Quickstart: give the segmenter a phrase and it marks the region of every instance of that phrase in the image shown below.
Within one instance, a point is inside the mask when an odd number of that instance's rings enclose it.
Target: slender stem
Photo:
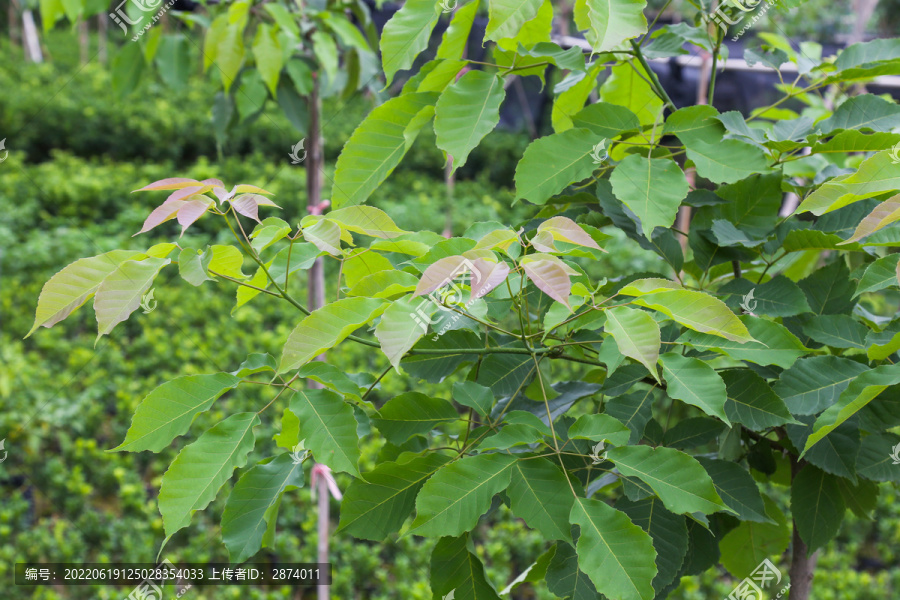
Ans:
[[[724,33],[717,27],[716,44],[713,51],[708,96],[707,104],[713,106],[716,81],[717,77],[717,64]]]
[[[676,109],[675,105],[659,81],[659,80],[654,71],[653,72],[643,55],[640,45],[632,39],[630,42],[634,51],[634,55],[640,63],[650,79],[653,87],[658,96],[674,110]]]
[[[257,412],[257,414],[261,414],[263,412],[280,397],[283,393],[289,389],[292,391],[297,391],[290,388],[290,384],[298,378],[299,374],[295,374],[289,381],[284,384],[282,388],[270,402]]]
[[[378,377],[371,385],[364,394],[361,399],[365,400],[367,396],[371,393],[376,385],[386,376],[388,372],[390,372],[393,366],[389,365]]]
[[[256,290],[256,291],[277,297],[281,297],[280,294],[243,282],[239,280],[217,272],[210,270],[208,272],[212,275],[222,278],[235,283],[241,286]]]

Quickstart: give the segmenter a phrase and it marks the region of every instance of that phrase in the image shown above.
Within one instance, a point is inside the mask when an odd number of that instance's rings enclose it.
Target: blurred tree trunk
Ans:
[[[32,62],[38,63],[43,62],[43,56],[32,10],[25,9],[22,16],[23,22],[23,42],[25,49],[26,58]]]
[[[108,18],[105,13],[97,15],[98,24],[97,28],[98,36],[98,57],[101,63],[102,64],[106,64],[108,59],[108,53],[107,49],[108,45]]]
[[[16,46],[22,42],[20,26],[19,28],[18,4],[18,0],[10,0],[8,8],[9,37],[11,46]]]
[[[90,53],[90,35],[88,21],[81,19],[78,24],[78,34],[79,46],[80,64],[84,65],[88,62]]]

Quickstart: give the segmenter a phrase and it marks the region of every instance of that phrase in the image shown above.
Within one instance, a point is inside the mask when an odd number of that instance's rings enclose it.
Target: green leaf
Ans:
[[[413,275],[404,271],[381,271],[363,278],[352,288],[348,290],[347,295],[389,299],[414,291],[418,282],[417,278]],[[409,314],[415,314],[415,307],[410,306],[405,318],[409,319]],[[394,303],[398,301],[409,302],[404,299],[397,298]],[[426,329],[420,328],[424,334]],[[392,307],[389,306],[385,313]]]
[[[658,571],[655,563],[656,553],[650,536],[630,520],[628,516],[599,500],[575,498],[569,521],[580,526],[581,532],[577,545],[578,565],[590,578],[600,593],[619,600],[652,600],[655,595],[652,582]]]
[[[813,426],[813,433],[809,436],[803,453],[807,452],[815,444],[856,413],[882,392],[890,386],[900,383],[900,363],[890,365],[882,365],[859,374],[840,395],[836,403],[831,406],[820,415]]]
[[[430,0],[408,0],[391,18],[383,28],[380,44],[383,66],[386,78],[386,85],[390,85],[396,72],[410,68],[418,55],[427,47],[431,34],[440,14],[440,5]]]
[[[619,395],[610,399],[605,405],[604,412],[620,421],[632,432],[628,443],[635,444],[641,439],[646,425],[652,417],[652,403],[654,399],[652,392],[648,390],[626,395]],[[627,366],[617,371],[617,375],[626,371]],[[610,395],[614,395],[610,390]]]
[[[699,456],[697,459],[710,476],[717,492],[727,506],[733,510],[742,521],[752,521],[762,523],[775,523],[766,514],[763,498],[752,475],[738,464],[733,462],[722,460],[713,460]]]
[[[505,38],[514,37],[526,22],[535,18],[544,0],[491,0],[489,11],[489,21],[486,28],[484,41],[492,40],[496,41]]]
[[[356,129],[346,143],[336,163],[332,194],[333,207],[337,209],[364,203],[400,162],[413,143],[420,129],[431,115],[431,108],[438,97],[436,93],[409,93],[391,99],[374,109]],[[404,6],[427,4],[431,11],[438,5],[428,0],[417,0]]]
[[[808,304],[806,297],[798,285],[783,275],[779,275],[763,284],[754,286],[750,281],[744,278],[735,279],[718,289],[719,295],[729,293],[734,295],[725,302],[737,307],[746,295],[752,292],[752,298],[748,298],[748,304],[753,307],[753,314],[775,317],[794,316],[811,310]]]
[[[802,507],[802,510],[793,510],[793,518],[801,539],[808,545],[808,557],[829,542],[837,533],[843,520],[845,506],[838,482],[839,478],[829,474],[812,465],[807,465],[794,477],[791,488],[791,507]]]
[[[794,213],[809,212],[818,215],[828,213],[848,205],[883,193],[900,189],[900,162],[894,163],[890,152],[883,151],[877,153],[863,161],[855,173],[835,177],[807,196]]]
[[[290,401],[290,409],[300,420],[300,438],[312,453],[317,461],[325,464],[335,471],[346,472],[359,477],[357,465],[360,455],[358,445],[357,424],[351,404],[345,402],[341,395],[327,389],[308,389],[297,391]]]
[[[163,383],[142,399],[136,410],[130,427],[123,442],[112,450],[136,452],[146,450],[158,452],[166,447],[177,437],[186,433],[196,415],[209,409],[213,402],[228,390],[233,389],[240,383],[241,378],[225,373],[185,376]]]
[[[773,390],[783,399],[790,412],[796,415],[810,415],[819,413],[836,403],[843,392],[853,380],[867,370],[865,365],[849,359],[832,356],[819,356],[800,359],[789,369],[783,372]]]
[[[791,531],[784,515],[775,503],[767,497],[764,497],[765,513],[773,522],[763,522],[743,521],[723,537],[719,543],[722,565],[736,578],[748,577],[761,564],[764,559],[781,555],[788,548],[791,538]]]
[[[494,130],[500,119],[500,107],[505,97],[505,91],[502,78],[495,74],[474,70],[470,70],[447,88],[441,95],[436,104],[434,126],[437,146],[452,157],[452,170],[454,171],[464,165],[470,152],[476,147],[487,134]]]
[[[900,135],[891,133],[880,133],[866,134],[854,129],[842,131],[825,142],[816,142],[811,149],[811,153],[843,153],[866,152],[890,149],[900,140]]]
[[[234,487],[226,502],[221,524],[223,541],[228,549],[230,562],[241,563],[253,556],[261,547],[266,530],[270,526],[274,526],[271,510],[277,507],[285,490],[302,487],[304,482],[301,463],[294,461],[291,454],[282,454],[267,463],[259,463],[243,474]]]
[[[163,476],[159,494],[159,509],[163,519],[166,536],[170,537],[176,532],[189,524],[194,511],[202,510],[214,499],[222,485],[231,478],[233,470],[246,464],[247,456],[255,444],[255,437],[252,429],[261,422],[255,412],[233,414],[200,436],[197,441],[183,448]]]
[[[452,396],[455,401],[465,406],[472,408],[481,415],[485,416],[489,415],[494,403],[494,397],[490,389],[477,383],[471,381],[455,382],[452,388]]]
[[[802,332],[814,341],[837,348],[853,348],[866,349],[866,337],[870,330],[862,323],[848,315],[820,315],[810,318],[802,323]]]
[[[644,69],[637,64],[619,63],[611,68],[609,77],[601,87],[601,92],[600,96],[602,101],[625,107],[638,117],[639,121],[642,125],[653,125],[656,121],[664,104],[662,100],[658,97],[649,83],[648,75]]]
[[[507,492],[513,514],[525,521],[528,526],[541,532],[544,539],[559,539],[572,542],[569,520],[573,499],[566,476],[560,468],[544,458],[527,458],[518,460],[511,469],[511,480]]]
[[[342,229],[368,236],[383,239],[392,239],[410,233],[398,227],[386,213],[378,208],[366,206],[351,206],[329,212],[326,218],[339,224]]]
[[[678,289],[654,292],[638,296],[633,303],[653,309],[665,314],[675,321],[701,334],[713,334],[704,336],[686,332],[685,335],[705,340],[710,337],[725,338],[733,343],[728,346],[755,343],[754,337],[743,322],[720,300],[708,294],[689,290]],[[623,289],[619,293],[630,293]],[[726,344],[719,339],[717,343]]]
[[[572,117],[584,108],[591,92],[595,90],[597,83],[597,77],[601,67],[597,63],[585,74],[578,73],[570,75],[566,82],[581,76],[581,79],[557,95],[552,107],[551,120],[554,131],[559,132],[569,129],[573,126]]]
[[[474,334],[470,331],[460,330],[455,331],[451,330],[436,339],[427,338],[419,341],[416,345],[415,349],[423,349],[456,350],[445,354],[427,354],[410,356],[403,359],[401,363],[405,371],[415,378],[420,378],[433,383],[439,382],[452,373],[464,362],[475,362],[477,355],[465,352],[466,349],[472,349],[483,346],[483,342]]]
[[[730,369],[719,372],[726,385],[728,398],[725,404],[725,410],[731,421],[742,424],[755,431],[761,431],[767,428],[785,424],[795,422],[783,401],[769,386],[764,379],[749,369]]]
[[[413,435],[427,433],[439,425],[448,425],[459,420],[460,416],[450,402],[437,398],[433,398],[417,392],[408,392],[393,398],[384,404],[372,420],[388,441],[396,445],[401,445]]]
[[[267,24],[260,24],[256,34],[253,46],[253,52],[257,67],[262,79],[266,84],[273,97],[277,97],[278,82],[284,62],[284,53],[275,30]]]
[[[826,134],[839,130],[862,130],[866,129],[876,131],[889,132],[900,126],[900,108],[895,103],[871,94],[862,94],[848,99],[837,108],[832,116],[818,123],[816,127]]]
[[[280,373],[302,366],[326,350],[331,348],[346,338],[355,330],[368,323],[381,314],[386,305],[383,300],[364,298],[344,298],[319,308],[303,319],[291,333],[285,344],[279,369]]]
[[[669,396],[699,408],[707,414],[717,417],[729,425],[731,425],[724,408],[727,399],[725,383],[715,370],[706,363],[696,358],[686,357],[674,352],[664,354],[659,357],[662,367],[667,386],[666,391]]]
[[[171,262],[171,259],[148,258],[140,261],[128,260],[121,263],[104,278],[97,289],[94,299],[94,307],[98,323],[98,338],[111,332],[115,325],[126,320],[131,313],[141,306],[142,296],[149,290],[160,270]]]
[[[615,463],[621,473],[626,476],[639,478],[652,488],[669,510],[678,514],[700,512],[707,514],[728,509],[714,489],[712,480],[700,464],[692,457],[674,449],[662,447],[653,448],[649,446],[625,446],[611,449],[607,452],[607,458]]]
[[[654,590],[659,594],[664,588],[675,580],[682,566],[689,547],[689,536],[684,516],[674,514],[663,507],[659,499],[653,496],[634,502],[623,496],[616,500],[615,508],[625,513],[635,525],[639,526],[651,536],[656,555],[657,574],[653,581]]]
[[[515,177],[517,199],[524,198],[535,204],[543,204],[552,196],[560,192],[573,181],[579,181],[590,176],[596,167],[591,156],[595,145],[598,141],[597,136],[587,129],[570,129],[562,132],[542,137],[532,142],[517,165]]]
[[[331,364],[320,361],[313,361],[300,368],[297,373],[298,378],[308,378],[317,381],[326,387],[335,391],[342,395],[359,398],[362,389],[341,369]]]
[[[847,506],[858,518],[872,520],[872,512],[876,509],[879,487],[875,482],[861,479],[856,486],[843,478],[838,481],[844,501]]]
[[[394,368],[400,370],[400,362],[403,357],[419,340],[427,331],[427,324],[431,315],[436,309],[435,305],[427,300],[419,302],[415,305],[404,297],[393,302],[387,307],[375,329],[375,334],[381,344],[381,348]],[[428,320],[423,320],[419,311],[424,312]]]
[[[636,131],[640,129],[641,125],[636,115],[626,108],[605,102],[597,102],[587,106],[572,117],[573,126],[577,128],[585,128],[602,138],[610,139],[626,131]]]
[[[362,479],[354,479],[344,494],[341,506],[339,531],[345,531],[358,538],[376,541],[381,541],[391,534],[397,532],[414,509],[416,496],[425,482],[432,474],[449,461],[448,457],[434,453],[418,456],[404,463],[384,462],[376,466],[374,470],[364,473]]]
[[[856,228],[852,236],[842,243],[843,244],[855,242],[876,232],[900,220],[900,196],[894,196],[877,205],[867,216],[862,219]],[[874,237],[872,240],[867,240],[863,245],[870,245],[870,241],[874,241]]]
[[[576,23],[580,29],[587,29],[585,36],[595,52],[604,52],[616,49],[623,42],[647,32],[647,22],[643,12],[646,7],[646,0],[579,0],[576,4]],[[589,27],[585,27],[584,19],[577,16],[586,12]]]
[[[808,351],[799,340],[782,325],[768,320],[745,316],[739,320],[746,326],[754,341],[742,343],[705,334],[687,331],[676,341],[702,351],[713,350],[724,354],[735,360],[743,360],[762,365],[775,365],[787,369],[801,356]]]
[[[687,157],[693,161],[699,175],[715,183],[735,183],[752,175],[763,173],[769,170],[767,159],[762,150],[752,145],[736,139],[724,139],[712,144],[696,142],[687,147]]]
[[[621,307],[607,309],[604,313],[607,318],[605,330],[613,336],[621,353],[641,363],[648,369],[655,380],[660,381],[657,371],[656,363],[659,357],[659,350],[661,342],[659,327],[650,314],[645,311]]]
[[[849,275],[849,271],[843,260],[839,260],[817,270],[810,276],[797,283],[806,295],[813,313],[820,315],[825,314],[832,314],[849,313],[854,305],[854,296],[856,288]]]
[[[864,293],[878,291],[889,287],[898,285],[897,265],[900,258],[900,254],[892,254],[887,256],[880,258],[867,267],[859,283],[856,292],[856,296]]]
[[[210,250],[212,253],[212,258],[208,265],[208,270],[218,274],[224,275],[238,279],[244,279],[247,277],[242,273],[243,256],[240,250],[234,246],[220,245],[213,245]]]
[[[680,421],[664,433],[663,445],[681,450],[704,445],[716,439],[725,430],[725,425],[717,419],[704,417],[692,417]]]
[[[551,547],[553,554],[547,568],[545,577],[548,589],[559,598],[568,598],[572,600],[598,600],[600,597],[592,581],[578,566],[578,558],[575,548],[566,543],[558,543]]]
[[[665,228],[671,227],[681,202],[687,196],[689,189],[686,177],[675,161],[664,159],[650,159],[634,154],[626,157],[617,166],[610,177],[614,195],[623,203],[640,219],[644,235],[649,236],[658,225]]]
[[[80,259],[70,264],[54,275],[45,283],[39,297],[33,326],[25,337],[29,337],[38,327],[43,326],[48,328],[64,319],[93,296],[104,279],[124,262],[142,256],[140,252],[121,250],[115,250],[92,257]]]
[[[431,562],[431,586],[435,598],[441,597],[447,600],[501,600],[495,588],[487,579],[484,573],[484,566],[475,553],[468,534],[457,537],[444,537],[437,542],[432,553]]]
[[[178,261],[179,273],[183,279],[192,285],[199,286],[206,281],[214,281],[214,279],[208,276],[208,266],[212,258],[212,252],[208,251],[202,252],[192,248],[183,248],[179,254]]]
[[[616,446],[628,445],[631,434],[630,430],[617,419],[607,414],[590,414],[580,416],[568,429],[568,439],[586,439],[598,442],[605,440]]]
[[[226,92],[229,91],[243,63],[245,52],[243,37],[244,23],[231,23],[226,26],[217,41],[216,53],[214,62],[218,68],[223,86]]]
[[[900,436],[887,432],[867,435],[862,441],[856,463],[857,472],[862,476],[874,481],[895,482],[900,482],[900,470],[894,457],[900,454]]]
[[[416,499],[417,516],[409,533],[426,536],[457,536],[474,528],[479,518],[489,509],[493,496],[509,486],[512,465],[515,461],[514,457],[503,454],[482,454],[462,458],[440,469],[423,486]]]
[[[825,437],[805,454],[805,460],[814,465],[833,475],[851,480],[854,484],[857,482],[856,473],[857,456],[860,448],[860,436],[858,424],[845,422]],[[788,437],[795,448],[804,448],[808,437],[812,430],[811,425],[814,420],[813,416],[808,416],[803,419],[804,425],[790,425],[786,427]]]
[[[436,54],[437,59],[461,60],[465,50],[475,17],[480,5],[480,0],[473,0],[454,11],[452,19],[444,33]]]
[[[718,118],[720,114],[714,107],[704,104],[681,108],[675,111],[667,117],[664,127],[663,133],[669,135],[676,135],[682,143],[687,146],[715,143],[723,138],[725,131]]]

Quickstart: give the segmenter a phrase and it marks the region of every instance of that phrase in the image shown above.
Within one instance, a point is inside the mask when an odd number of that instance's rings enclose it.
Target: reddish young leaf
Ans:
[[[209,178],[211,179],[206,179],[200,182],[205,185],[209,185],[224,188],[225,186],[221,180],[213,178]]]
[[[522,260],[521,265],[529,279],[541,290],[554,299],[571,309],[568,302],[571,289],[571,281],[569,275],[573,273],[572,269],[556,257],[548,255],[532,255]]]
[[[563,216],[556,216],[546,221],[539,225],[537,230],[539,234],[546,232],[551,235],[553,239],[591,248],[602,250],[589,234],[576,223],[572,220]]]
[[[473,263],[461,255],[442,258],[428,267],[423,274],[412,297],[414,298],[423,295],[428,294],[433,291],[449,284],[457,277],[462,275],[467,271],[472,272],[475,279],[475,271],[473,267]]]
[[[239,213],[260,223],[258,216],[258,206],[273,206],[280,209],[280,207],[267,198],[257,194],[245,194],[231,201],[233,208]]]
[[[214,202],[212,199],[204,196],[195,196],[185,202],[183,206],[177,211],[177,220],[182,226],[182,231],[182,237],[187,228],[203,215]]]
[[[471,298],[476,299],[485,296],[504,281],[508,275],[510,270],[509,266],[503,261],[496,263],[480,258],[472,261],[477,273],[473,272],[471,284]]]
[[[174,192],[167,198],[166,203],[180,200],[184,200],[196,194],[201,194],[209,190],[203,186],[190,186],[178,190]]]
[[[201,183],[195,180],[186,178],[168,178],[154,182],[142,188],[133,191],[132,193],[140,191],[165,190],[175,190]]]
[[[177,212],[184,206],[185,201],[181,200],[168,200],[152,211],[145,221],[141,230],[132,237],[148,231],[165,222],[175,217]]]

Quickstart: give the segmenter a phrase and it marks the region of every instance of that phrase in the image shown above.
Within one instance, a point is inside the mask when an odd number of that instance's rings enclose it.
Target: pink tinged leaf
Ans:
[[[141,191],[164,190],[176,190],[202,183],[195,180],[186,178],[167,178],[152,183],[133,192]]]
[[[221,180],[213,178],[209,178],[211,179],[206,179],[200,182],[205,185],[208,185],[223,188],[225,187],[223,182]]]
[[[571,219],[563,216],[558,216],[547,220],[538,227],[539,234],[545,232],[549,233],[554,239],[582,246],[593,248],[598,250],[602,250],[596,242],[587,232]]]
[[[272,193],[265,190],[256,186],[244,184],[241,184],[234,187],[233,193],[257,193],[262,194],[273,195]]]
[[[484,297],[504,281],[505,281],[510,271],[509,266],[504,262],[494,263],[484,259],[477,259],[472,263],[479,274],[473,273],[471,288],[471,299],[475,299]]]
[[[177,217],[178,222],[182,225],[182,231],[182,237],[187,228],[202,216],[214,202],[212,199],[203,196],[199,196],[192,199],[185,201],[181,209],[178,210]]]
[[[168,200],[152,211],[145,221],[140,231],[133,236],[146,232],[167,221],[175,217],[177,212],[184,206],[185,201],[181,200],[174,201]]]
[[[267,198],[263,196],[255,194],[246,194],[236,198],[231,203],[235,210],[239,213],[260,223],[258,216],[258,206],[272,206],[280,209],[280,207]]]
[[[553,243],[554,239],[551,233],[543,230],[533,237],[530,244],[537,250],[541,252],[556,252],[557,250]]]
[[[900,194],[887,200],[878,205],[860,222],[852,236],[837,245],[842,245],[855,242],[899,220],[900,220]]]
[[[473,263],[468,259],[462,256],[450,256],[439,260],[428,267],[423,274],[412,297],[416,297],[427,294],[435,290],[450,284],[456,278],[467,272],[473,272],[473,279],[478,279],[474,274]]]
[[[233,194],[229,192],[223,187],[213,187],[213,192],[218,199],[220,203],[224,203],[226,200],[230,200],[233,196]]]
[[[203,193],[204,186],[190,186],[178,190],[174,192],[167,198],[166,202],[173,202],[185,199],[199,193]]]
[[[547,259],[539,259],[521,263],[528,278],[542,291],[555,300],[561,303],[571,310],[568,300],[570,295],[571,287],[571,280],[561,261],[554,261]]]

